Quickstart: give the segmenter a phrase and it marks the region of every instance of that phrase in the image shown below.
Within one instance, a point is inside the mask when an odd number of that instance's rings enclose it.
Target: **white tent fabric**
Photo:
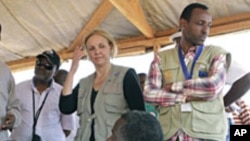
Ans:
[[[35,56],[45,50],[52,49],[57,51],[61,51],[68,48],[77,35],[87,23],[95,11],[102,2],[112,0],[0,0],[0,23],[2,26],[2,39],[0,43],[0,51],[1,61],[6,62],[17,60],[33,56]],[[214,19],[230,16],[237,14],[250,12],[250,0],[138,0],[142,8],[147,21],[155,32],[162,31],[178,27],[178,20],[182,10],[186,5],[192,2],[198,2],[206,4],[209,8]],[[112,10],[104,20],[97,26],[106,30],[112,34],[117,39],[123,39],[143,35],[137,27],[129,21],[127,17],[120,12],[114,5]],[[128,0],[131,4],[133,0]]]

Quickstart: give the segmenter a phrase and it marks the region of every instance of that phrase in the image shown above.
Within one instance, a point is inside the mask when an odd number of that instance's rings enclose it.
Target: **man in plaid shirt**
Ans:
[[[224,107],[222,91],[225,85],[226,73],[230,63],[230,54],[220,47],[208,46],[204,47],[203,44],[206,38],[209,34],[212,18],[206,6],[198,3],[194,3],[187,6],[182,13],[180,19],[180,26],[182,33],[182,37],[179,44],[177,44],[175,48],[164,51],[157,54],[151,64],[145,88],[144,97],[146,101],[157,105],[159,112],[159,119],[163,129],[164,136],[164,140],[169,141],[201,141],[205,140],[220,141],[225,140],[227,129],[227,120]]]

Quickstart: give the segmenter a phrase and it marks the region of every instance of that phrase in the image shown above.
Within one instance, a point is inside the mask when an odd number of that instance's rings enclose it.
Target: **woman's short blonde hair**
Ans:
[[[87,35],[84,40],[84,48],[87,55],[88,55],[87,50],[87,46],[86,44],[89,38],[94,35],[99,35],[107,39],[108,43],[111,47],[111,54],[110,54],[112,58],[116,56],[118,51],[116,42],[112,36],[106,31],[101,29],[96,29],[94,30]]]

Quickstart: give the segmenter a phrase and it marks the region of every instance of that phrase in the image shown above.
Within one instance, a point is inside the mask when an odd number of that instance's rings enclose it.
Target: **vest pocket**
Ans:
[[[109,89],[105,88],[104,91],[105,106],[104,104],[105,107],[107,112],[112,113],[116,113],[121,114],[126,112],[127,106],[123,93],[119,90],[121,89],[115,88]]]
[[[195,65],[195,69],[193,69],[198,71],[194,71],[193,76],[193,78],[201,78],[208,77],[209,67],[208,63],[204,61],[197,60],[196,64]]]
[[[221,134],[223,133],[226,126],[224,123],[226,123],[222,120],[226,120],[224,115],[224,109],[222,105],[220,105],[220,100],[218,99],[216,100],[207,102],[205,105],[203,101],[202,103],[197,102],[193,102],[192,104],[193,108],[192,117],[192,128],[194,132],[206,133],[215,134]]]
[[[162,73],[164,80],[164,82],[168,84],[169,83],[171,83],[177,81],[178,72],[179,70],[179,66],[177,65],[169,65],[171,66],[167,66],[160,68],[162,69]]]
[[[126,112],[125,108],[126,109],[125,101],[123,97],[124,96],[122,96],[118,94],[109,94],[107,95],[106,95],[105,99],[105,103],[106,111],[110,113],[114,113],[121,114]]]

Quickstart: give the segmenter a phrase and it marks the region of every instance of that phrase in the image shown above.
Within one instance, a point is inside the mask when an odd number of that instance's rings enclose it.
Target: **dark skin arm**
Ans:
[[[239,79],[235,82],[234,82],[232,86],[228,92],[224,97],[224,104],[226,108],[228,106],[237,100],[245,94],[250,88],[250,72],[248,73]]]

